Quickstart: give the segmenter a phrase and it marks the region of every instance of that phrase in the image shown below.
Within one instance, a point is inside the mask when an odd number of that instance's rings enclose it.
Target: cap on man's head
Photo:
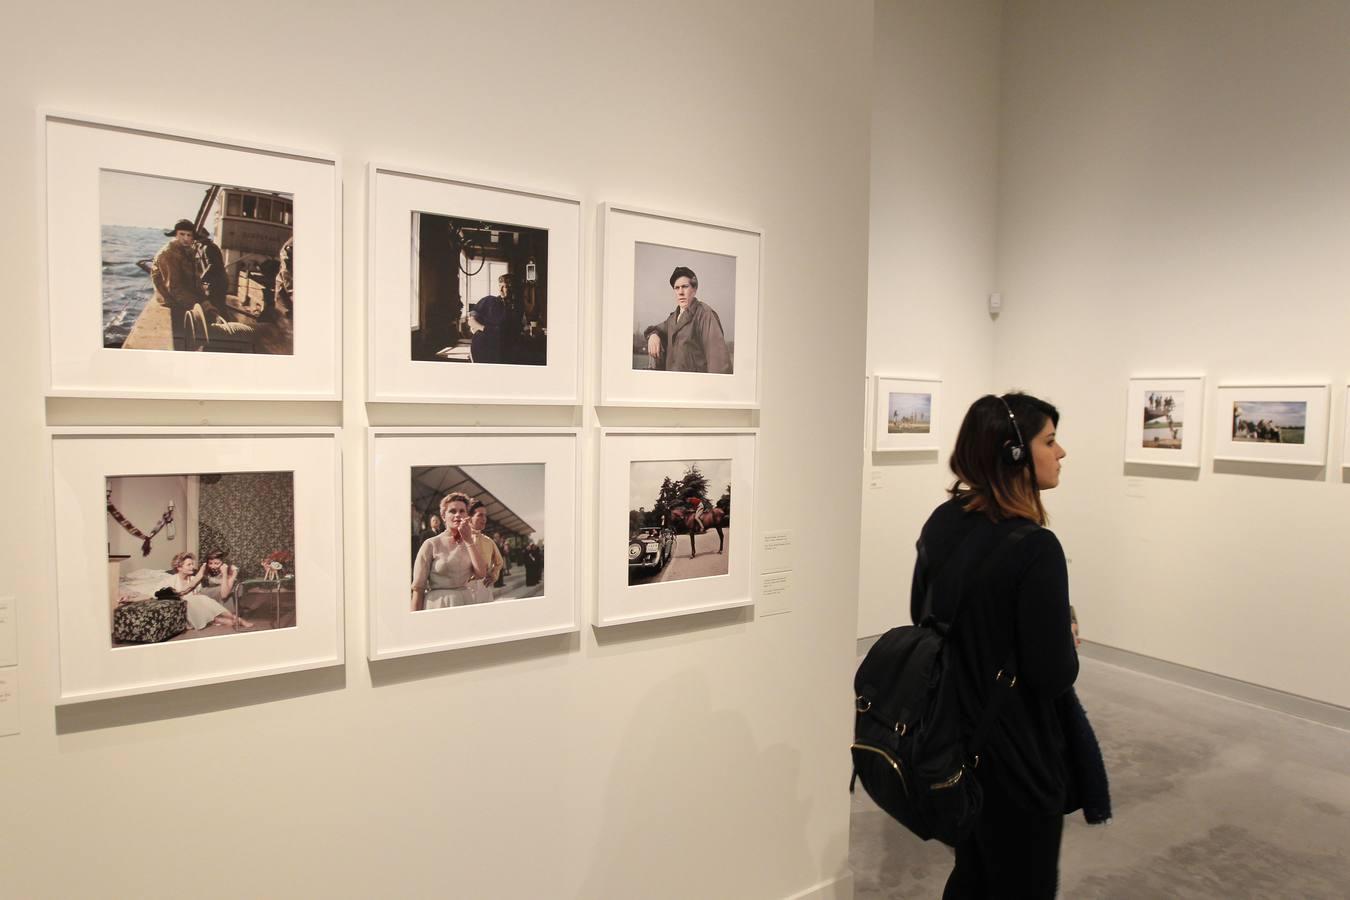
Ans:
[[[195,224],[191,220],[181,219],[171,229],[163,233],[167,236],[173,236],[180,231],[196,232]]]
[[[682,277],[686,277],[690,279],[691,283],[696,287],[698,282],[696,274],[690,268],[683,266],[677,266],[674,270],[669,280],[670,285],[674,287],[677,280]]]

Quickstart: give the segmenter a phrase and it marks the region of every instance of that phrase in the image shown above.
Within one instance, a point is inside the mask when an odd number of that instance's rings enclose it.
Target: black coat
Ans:
[[[1065,807],[1068,778],[1063,728],[1056,700],[1071,688],[1079,669],[1070,623],[1066,560],[1056,536],[1047,529],[1038,528],[1005,551],[986,573],[984,590],[965,591],[960,617],[951,634],[957,689],[968,734],[974,731],[995,687],[995,676],[1012,655],[1017,682],[983,748],[978,772],[981,784],[1022,809],[1059,814]],[[957,597],[962,595],[968,578],[1009,532],[1029,523],[1023,518],[994,523],[982,513],[964,511],[958,498],[937,507],[919,537],[926,550],[915,569],[911,597],[911,615],[916,622],[922,618],[929,571],[935,572],[933,613],[941,620],[950,621]]]

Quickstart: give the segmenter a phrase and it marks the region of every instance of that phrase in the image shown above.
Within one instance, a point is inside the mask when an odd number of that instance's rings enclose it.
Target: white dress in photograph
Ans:
[[[467,546],[462,542],[451,542],[449,538],[441,535],[424,542],[419,550],[414,566],[412,587],[426,590],[425,609],[429,610],[468,605],[475,602],[473,590],[469,583],[473,576],[472,563]]]
[[[199,584],[194,590],[182,596],[186,606],[186,616],[191,629],[198,630],[205,627],[218,617],[229,613],[221,603],[201,592]],[[184,586],[177,575],[170,575],[164,585],[180,592]]]

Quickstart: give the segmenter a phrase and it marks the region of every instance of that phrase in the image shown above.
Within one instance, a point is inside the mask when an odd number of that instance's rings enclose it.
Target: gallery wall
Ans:
[[[9,438],[1,450],[5,507],[0,594],[19,597],[20,733],[0,740],[0,893],[22,896],[228,896],[729,897],[844,896],[847,891],[849,693],[856,618],[860,404],[847,402],[863,379],[872,4],[868,3],[471,3],[329,4],[322,12],[245,0],[228,8],[183,7],[167,26],[162,7],[138,1],[113,8],[58,3],[13,10],[14,33],[62,36],[11,46],[0,82],[0,180],[9,228],[0,255],[6,282]],[[763,617],[741,610],[372,664],[365,662],[365,425],[482,424],[586,425],[581,509],[585,621],[594,592],[595,424],[760,425],[758,533],[779,528],[793,532],[791,612]],[[596,321],[596,205],[612,200],[764,229],[761,409],[758,413],[431,406],[365,402],[366,165],[369,161],[572,194],[584,202],[586,322]],[[344,399],[340,403],[48,400],[42,395],[43,188],[38,116],[41,108],[333,155],[342,162]],[[52,510],[46,425],[342,425],[346,666],[58,709],[53,560],[62,512]],[[584,329],[584,399],[595,402],[597,326]]]
[[[1350,256],[1345,249],[1350,218],[1350,115],[1343,88],[1350,80],[1350,7],[1338,3],[1243,0],[1047,2],[1012,1],[1005,12],[999,276],[1007,307],[996,328],[994,383],[1040,393],[1060,405],[1066,457],[1061,485],[1046,501],[1069,558],[1072,594],[1087,638],[1106,645],[1341,706],[1350,706],[1344,654],[1350,638],[1346,601],[1350,488],[1342,476],[1344,391],[1350,372]],[[1325,469],[1213,464],[1216,384],[1331,383],[1331,436]],[[1203,455],[1198,474],[1126,468],[1123,462],[1124,403],[1129,376],[1205,375],[1205,411]]]
[[[1000,7],[994,0],[961,0],[947,3],[887,2],[876,4],[873,92],[867,373],[942,379],[940,403],[948,418],[938,454],[872,453],[872,434],[857,433],[864,460],[858,637],[867,637],[908,621],[909,588],[917,533],[950,481],[947,458],[958,415],[978,396],[988,391],[993,373],[995,325],[987,311],[987,294],[994,289]],[[861,390],[850,394],[863,406]]]

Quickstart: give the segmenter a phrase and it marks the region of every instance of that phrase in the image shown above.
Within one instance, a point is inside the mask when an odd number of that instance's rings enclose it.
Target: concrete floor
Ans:
[[[1110,777],[1115,818],[1107,827],[1088,827],[1078,813],[1067,820],[1060,867],[1062,898],[1141,900],[1205,898],[1350,898],[1350,733],[1084,658],[1077,687],[1103,748]],[[850,857],[857,898],[939,898],[951,867],[951,852],[938,843],[919,841],[875,807],[860,787],[852,800]]]

